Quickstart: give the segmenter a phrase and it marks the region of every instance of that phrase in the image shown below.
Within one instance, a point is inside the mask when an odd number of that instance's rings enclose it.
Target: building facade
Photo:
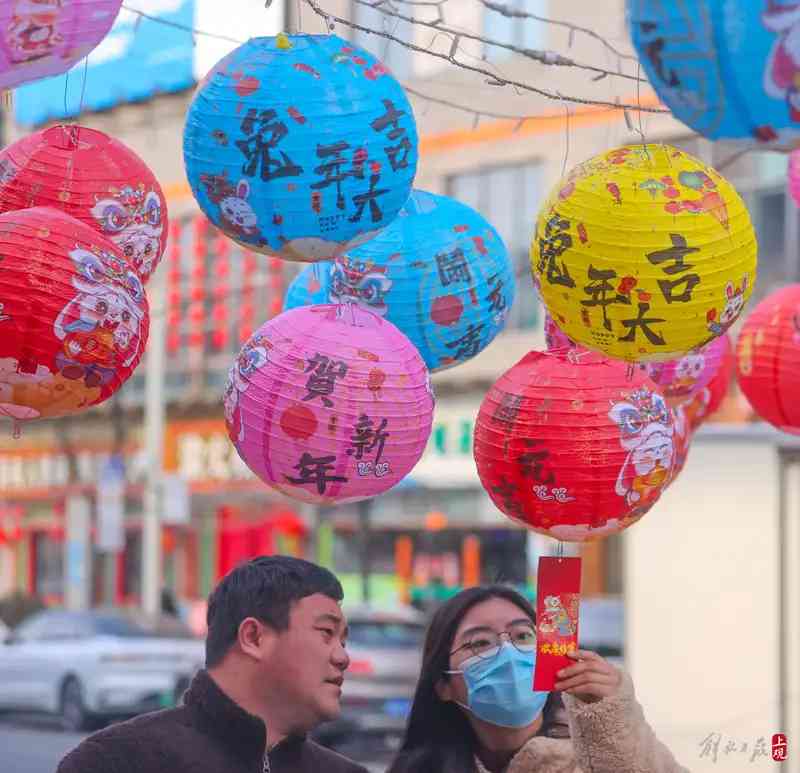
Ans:
[[[759,277],[753,304],[777,284],[798,280],[798,213],[786,192],[786,156],[755,152],[736,157],[736,146],[699,140],[668,115],[573,105],[489,81],[446,60],[452,47],[433,27],[383,18],[378,10],[347,0],[325,0],[327,11],[403,38],[433,53],[414,53],[377,35],[336,29],[382,56],[411,92],[421,137],[421,162],[415,187],[454,196],[482,212],[503,236],[520,271],[517,298],[506,332],[472,361],[434,376],[437,404],[434,432],[422,461],[404,484],[375,502],[369,515],[369,558],[374,599],[407,599],[437,576],[452,587],[499,578],[532,585],[537,556],[554,551],[554,542],[522,532],[499,514],[480,487],[470,451],[474,419],[489,385],[528,351],[543,346],[541,309],[529,278],[528,249],[538,207],[566,168],[610,147],[633,142],[671,142],[715,164],[735,183],[748,204],[760,242]],[[753,751],[779,731],[800,739],[800,628],[797,449],[791,440],[755,424],[750,409],[733,387],[716,421],[698,432],[682,477],[650,514],[625,534],[584,548],[584,593],[623,595],[626,607],[625,656],[650,721],[691,770],[753,770],[771,764]],[[298,267],[246,253],[211,230],[191,198],[182,165],[181,134],[191,89],[83,116],[85,123],[120,138],[149,162],[168,194],[173,231],[163,270],[169,273],[166,470],[188,483],[191,499],[188,517],[164,531],[165,580],[181,598],[202,598],[220,574],[248,553],[277,549],[318,557],[343,575],[349,596],[360,594],[365,512],[355,506],[313,511],[278,498],[251,477],[226,438],[220,397],[229,364],[254,327],[279,310],[283,290]],[[22,528],[0,550],[0,590],[18,587],[58,600],[63,586],[65,501],[76,490],[95,498],[99,472],[110,454],[125,453],[125,548],[110,555],[94,552],[93,598],[136,603],[140,588],[142,475],[148,460],[142,450],[144,364],[116,402],[75,422],[47,423],[28,429],[21,440],[0,439],[0,515]],[[630,69],[623,1],[509,0],[508,5],[540,15],[573,20],[603,36],[613,49],[594,38],[530,19],[513,21],[472,0],[451,0],[444,8],[447,21],[490,40],[508,40],[522,47],[568,51],[577,60]],[[582,71],[548,67],[464,36],[455,60],[490,70],[506,81],[548,84],[566,94],[652,106],[658,103],[650,90],[618,77],[593,81]],[[288,27],[319,33],[324,23],[303,3],[288,3]],[[436,9],[418,5],[415,18],[430,21]]]

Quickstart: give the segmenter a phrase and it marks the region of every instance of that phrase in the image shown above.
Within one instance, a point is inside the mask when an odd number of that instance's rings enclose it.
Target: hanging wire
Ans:
[[[414,25],[436,28],[436,35],[427,47],[420,46],[384,29],[377,29],[334,14],[326,10],[318,0],[297,0],[299,25],[302,2],[307,4],[321,20],[328,34],[339,24],[392,41],[410,50],[443,60],[458,68],[484,76],[487,85],[512,88],[516,94],[531,93],[553,100],[603,108],[609,111],[635,110],[640,113],[668,114],[670,110],[660,105],[642,105],[640,94],[636,105],[618,101],[596,99],[550,91],[531,84],[506,77],[486,62],[485,58],[479,59],[460,47],[462,39],[478,41],[485,45],[496,46],[535,60],[544,65],[583,69],[604,77],[609,76],[635,81],[637,86],[646,81],[637,75],[624,73],[619,66],[616,71],[589,64],[580,63],[551,51],[538,51],[509,44],[444,25],[444,9],[450,0],[353,0],[359,3]],[[470,104],[463,104],[404,86],[407,91],[428,103],[437,104],[482,117],[513,120],[517,122],[516,130],[527,121],[549,118],[530,114],[511,114],[479,109]],[[141,18],[198,36],[239,44],[247,42],[225,35],[201,30],[153,15],[127,5],[122,5],[123,9]],[[442,22],[424,22],[413,17],[400,14],[393,10],[395,4],[438,9]],[[529,18],[563,27],[603,40],[603,38],[590,30],[564,21],[547,19],[538,15],[506,9],[508,15],[517,18]],[[451,50],[447,53],[434,51],[434,44],[441,36],[451,41]],[[623,54],[606,41],[605,46],[621,60],[635,60],[635,57]],[[483,0],[476,0],[492,10],[503,12],[500,5]],[[481,65],[472,65],[459,60],[457,56],[480,61]]]

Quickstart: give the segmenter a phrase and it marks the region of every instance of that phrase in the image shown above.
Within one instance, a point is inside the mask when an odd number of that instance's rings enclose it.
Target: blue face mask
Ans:
[[[475,656],[463,662],[461,670],[445,671],[449,674],[462,673],[468,689],[468,705],[463,707],[482,720],[501,727],[520,728],[531,724],[542,711],[550,692],[533,692],[532,687],[536,652],[521,652],[507,642],[500,649],[495,657],[486,659]]]

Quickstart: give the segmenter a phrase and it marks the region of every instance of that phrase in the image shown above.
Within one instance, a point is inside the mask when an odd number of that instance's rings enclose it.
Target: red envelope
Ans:
[[[541,557],[539,561],[537,583],[537,652],[533,686],[534,691],[552,691],[557,680],[556,674],[561,669],[575,662],[566,655],[578,650],[578,629],[581,569],[581,559],[574,557]]]

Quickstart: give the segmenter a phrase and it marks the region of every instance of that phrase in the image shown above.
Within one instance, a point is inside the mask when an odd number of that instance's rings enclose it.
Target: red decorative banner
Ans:
[[[557,680],[556,675],[559,670],[574,663],[566,654],[578,649],[578,621],[581,575],[581,559],[576,557],[540,557],[537,578],[537,653],[533,687],[534,691],[552,691]]]

